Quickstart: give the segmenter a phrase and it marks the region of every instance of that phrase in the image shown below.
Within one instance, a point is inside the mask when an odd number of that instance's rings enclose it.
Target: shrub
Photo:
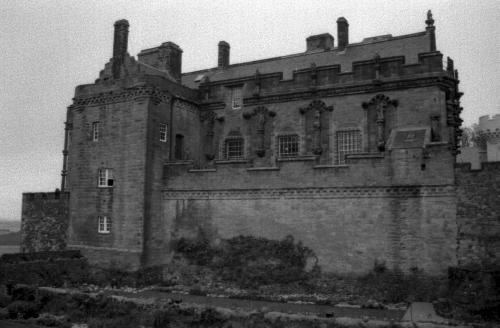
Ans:
[[[316,258],[312,250],[304,246],[299,242],[295,243],[293,236],[288,236],[281,240],[272,240],[249,236],[238,236],[224,241],[217,247],[211,246],[206,238],[198,238],[194,240],[182,238],[175,244],[174,249],[193,264],[207,266],[217,273],[224,280],[236,282],[244,287],[255,287],[259,285],[277,283],[288,283],[296,281],[303,281],[310,276],[311,272],[319,273],[319,269],[316,264],[310,272],[306,272],[306,266],[311,259],[316,262]]]
[[[6,307],[7,305],[11,303],[12,299],[11,296],[1,293],[0,294],[0,308]]]
[[[36,303],[32,302],[22,301],[15,301],[13,302],[7,306],[7,309],[9,313],[9,317],[12,319],[18,319],[16,318],[26,319],[30,318],[35,317],[38,315],[38,311],[39,309]]]

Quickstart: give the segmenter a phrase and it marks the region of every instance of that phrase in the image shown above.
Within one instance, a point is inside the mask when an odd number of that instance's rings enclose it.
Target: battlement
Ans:
[[[69,192],[66,192],[57,191],[53,192],[27,192],[23,193],[23,202],[27,201],[40,200],[58,200],[60,199],[65,200],[69,199]]]
[[[489,115],[481,116],[479,119],[479,130],[482,132],[486,133],[495,132],[499,132],[500,130],[500,114],[495,114],[497,115]]]

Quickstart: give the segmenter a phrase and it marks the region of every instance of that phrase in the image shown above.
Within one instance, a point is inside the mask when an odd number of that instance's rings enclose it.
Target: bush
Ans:
[[[12,299],[12,297],[8,295],[1,293],[0,294],[0,308],[6,307],[7,305],[11,303]]]
[[[236,282],[244,287],[254,287],[265,284],[282,283],[288,283],[296,281],[304,281],[310,276],[310,272],[306,272],[306,266],[310,260],[317,261],[312,249],[303,246],[301,242],[295,242],[292,236],[288,236],[281,240],[272,240],[248,236],[238,236],[224,241],[217,247],[212,247],[206,239],[201,238],[190,240],[182,238],[178,240],[174,248],[193,264],[206,266],[212,269],[224,280]]]
[[[36,317],[38,313],[39,308],[36,303],[32,302],[22,301],[15,301],[10,304],[7,307],[8,312],[11,319],[26,319]]]

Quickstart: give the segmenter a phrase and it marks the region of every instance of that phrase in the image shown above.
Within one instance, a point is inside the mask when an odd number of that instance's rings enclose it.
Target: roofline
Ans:
[[[322,52],[333,52],[338,51],[338,46],[329,50],[310,52],[304,52],[287,55],[274,57],[263,59],[245,62],[232,64],[224,68],[224,69],[252,64],[256,64],[265,62],[274,61],[280,59],[284,59],[296,57],[303,56],[313,55]],[[367,42],[360,42],[348,44],[346,48],[361,46],[370,44],[386,42],[408,38],[415,37],[423,36],[428,33],[425,31],[420,32],[398,36],[392,37],[390,39],[382,40]],[[199,73],[198,74],[210,71],[220,70],[222,68],[216,67],[211,68],[198,70],[184,73],[181,74],[181,78],[182,76]]]

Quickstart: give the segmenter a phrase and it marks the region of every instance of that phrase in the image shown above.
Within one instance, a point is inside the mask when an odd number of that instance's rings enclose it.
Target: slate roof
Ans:
[[[349,44],[344,51],[339,51],[336,47],[331,50],[308,52],[230,65],[224,69],[214,68],[186,73],[182,74],[182,84],[191,88],[198,88],[199,82],[194,81],[202,74],[210,79],[211,82],[253,76],[257,68],[261,74],[282,72],[284,80],[291,79],[295,70],[305,69],[310,67],[311,63],[315,63],[317,67],[337,64],[341,66],[341,72],[351,72],[353,62],[373,59],[376,52],[383,58],[386,57],[405,56],[405,64],[414,64],[418,63],[418,53],[430,52],[430,42],[429,35],[424,32],[417,33],[394,37],[390,35],[368,38],[359,43]]]

